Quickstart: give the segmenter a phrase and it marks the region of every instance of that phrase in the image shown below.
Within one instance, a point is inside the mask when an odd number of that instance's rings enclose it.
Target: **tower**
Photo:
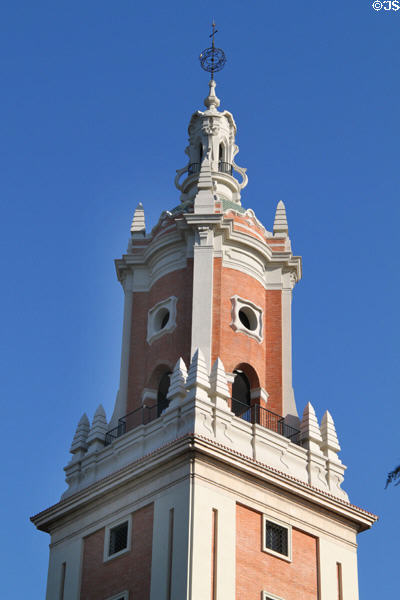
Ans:
[[[72,459],[65,468],[68,487],[59,503],[31,518],[36,526],[52,535],[46,600],[224,600],[231,597],[237,600],[352,600],[357,598],[356,534],[372,526],[375,516],[351,504],[342,486],[345,468],[338,456],[340,448],[332,417],[327,411],[319,425],[312,405],[307,403],[300,421],[292,388],[291,341],[291,305],[293,288],[301,277],[301,259],[292,253],[285,205],[279,201],[271,231],[263,227],[252,210],[242,206],[241,193],[247,182],[246,170],[237,165],[236,125],[231,112],[219,110],[214,74],[223,57],[213,44],[209,54],[212,74],[204,110],[194,112],[189,123],[188,165],[178,171],[174,182],[180,193],[179,206],[163,212],[153,230],[147,233],[143,206],[139,204],[134,215],[127,252],[116,263],[117,276],[124,290],[124,314],[119,391],[110,423],[100,405],[90,423],[86,415],[80,419],[71,447]]]

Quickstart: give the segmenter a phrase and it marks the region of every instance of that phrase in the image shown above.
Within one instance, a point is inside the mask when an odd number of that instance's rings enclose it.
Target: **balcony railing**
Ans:
[[[146,406],[142,406],[119,419],[118,424],[115,428],[108,431],[105,437],[105,446],[110,445],[113,441],[127,432],[141,425],[146,425],[158,417],[158,406],[155,405],[150,407]]]
[[[231,408],[235,415],[250,423],[260,425],[265,428],[273,431],[287,438],[294,443],[300,445],[300,431],[286,423],[283,417],[266,409],[259,405],[254,405],[250,406],[241,402],[233,397]]]
[[[231,175],[232,175],[233,168],[231,164],[227,162],[221,161],[219,161],[218,166],[218,171],[224,173]],[[188,175],[190,176],[200,172],[201,164],[202,163],[191,163],[188,167]]]
[[[233,168],[231,164],[226,162],[220,161],[219,160],[218,167],[218,171],[224,173],[231,175],[232,175],[232,172]]]
[[[231,408],[235,415],[250,423],[260,425],[281,435],[287,438],[295,444],[300,444],[300,431],[286,423],[283,417],[268,410],[259,405],[249,406],[232,397],[232,403]],[[141,425],[145,425],[156,419],[159,415],[160,411],[158,405],[152,406],[142,406],[119,419],[118,424],[115,428],[108,431],[105,437],[105,446],[109,445],[115,440],[127,432]]]

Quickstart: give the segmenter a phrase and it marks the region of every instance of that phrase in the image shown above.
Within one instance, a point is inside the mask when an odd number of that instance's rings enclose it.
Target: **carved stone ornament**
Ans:
[[[206,245],[208,242],[208,236],[210,231],[210,227],[202,225],[204,226],[198,226],[197,230],[199,238],[200,245]]]
[[[219,122],[215,122],[213,118],[209,117],[203,121],[202,128],[202,132],[207,135],[217,135],[220,129],[220,125]]]

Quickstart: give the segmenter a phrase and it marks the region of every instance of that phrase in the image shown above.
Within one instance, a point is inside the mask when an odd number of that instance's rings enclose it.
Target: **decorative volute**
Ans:
[[[209,83],[209,94],[204,101],[206,111],[198,111],[193,114],[190,121],[188,130],[189,136],[189,144],[185,151],[189,158],[188,164],[182,169],[178,170],[175,180],[176,187],[182,192],[181,202],[187,202],[193,200],[198,190],[197,186],[202,163],[207,156],[211,170],[214,195],[240,204],[240,192],[247,184],[246,170],[236,165],[234,159],[239,150],[235,143],[236,125],[232,114],[228,111],[218,111],[220,101],[215,93],[216,83],[212,78]],[[232,175],[235,171],[242,177],[241,183]],[[180,177],[187,173],[186,178],[179,184]]]

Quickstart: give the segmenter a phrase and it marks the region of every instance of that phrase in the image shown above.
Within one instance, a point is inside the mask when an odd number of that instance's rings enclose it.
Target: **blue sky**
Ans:
[[[381,515],[377,526],[359,537],[360,598],[397,597],[400,487],[384,490],[386,472],[400,462],[398,304],[399,173],[400,11],[374,11],[369,0],[330,3],[267,0],[139,3],[134,1],[30,2],[3,2],[0,14],[0,124],[1,270],[4,290],[0,296],[3,460],[1,466],[3,597],[43,599],[47,571],[48,535],[35,531],[27,518],[58,500],[64,488],[63,471],[74,430],[83,410],[91,417],[101,401],[110,417],[118,385],[122,318],[122,293],[115,276],[113,260],[126,250],[131,216],[139,200],[144,204],[148,225],[154,225],[160,212],[178,204],[178,194],[173,185],[175,170],[184,166],[188,121],[207,93],[207,76],[199,67],[197,56],[207,44],[212,16],[219,26],[218,41],[228,56],[227,67],[217,77],[217,92],[223,107],[233,112],[238,126],[239,164],[248,168],[249,182],[241,200],[271,229],[276,202],[285,200],[294,252],[303,256],[304,275],[294,294],[293,315],[295,395],[300,412],[311,400],[320,419],[328,407],[335,420],[347,470],[344,486],[353,502]]]

